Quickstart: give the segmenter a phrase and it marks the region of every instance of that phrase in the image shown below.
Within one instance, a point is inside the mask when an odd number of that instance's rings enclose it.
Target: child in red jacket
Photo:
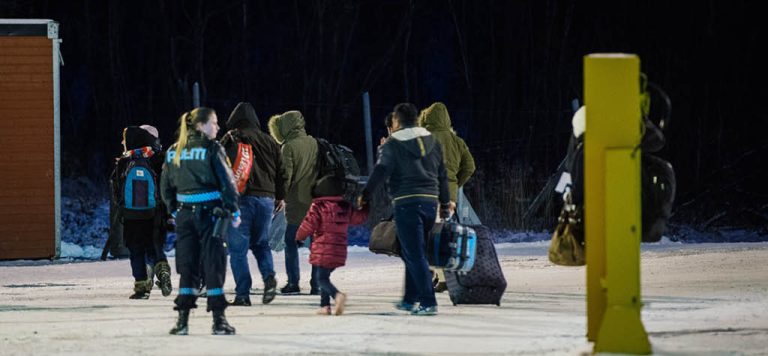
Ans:
[[[339,315],[343,313],[346,295],[338,291],[330,280],[330,274],[337,268],[345,265],[347,254],[347,230],[349,225],[360,225],[367,219],[367,208],[363,210],[357,210],[341,196],[321,196],[313,199],[311,207],[301,224],[296,235],[296,241],[302,241],[312,234],[309,263],[316,267],[313,279],[317,282],[321,292],[321,299],[320,308],[316,313],[322,315],[331,315],[330,298],[334,298],[335,302],[333,314]]]

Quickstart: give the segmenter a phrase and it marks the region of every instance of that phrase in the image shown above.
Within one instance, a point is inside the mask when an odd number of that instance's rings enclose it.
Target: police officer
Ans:
[[[187,324],[190,309],[196,308],[197,291],[201,278],[201,264],[207,291],[207,311],[213,311],[213,321],[212,334],[217,335],[235,335],[235,329],[229,325],[224,315],[227,303],[222,290],[226,272],[226,247],[222,236],[214,236],[213,231],[218,217],[213,213],[224,211],[227,217],[231,217],[233,226],[237,227],[240,222],[237,200],[238,196],[224,150],[215,139],[219,129],[216,113],[212,109],[200,107],[181,115],[178,141],[168,150],[161,180],[161,190],[162,198],[170,211],[174,212],[176,223],[176,269],[180,276],[179,289],[174,308],[179,314],[177,322],[170,334],[185,335],[189,332]]]

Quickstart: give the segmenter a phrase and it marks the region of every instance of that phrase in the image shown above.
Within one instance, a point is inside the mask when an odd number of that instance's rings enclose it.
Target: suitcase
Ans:
[[[453,221],[444,221],[436,224],[427,238],[426,255],[429,264],[434,267],[442,268],[447,272],[451,271],[456,272],[466,272],[471,270],[475,263],[477,237],[475,230]]]
[[[482,230],[478,230],[476,260],[473,268],[469,271],[465,273],[461,273],[445,271],[446,283],[451,301],[454,305],[461,304],[494,304],[498,306],[507,287],[507,283],[502,271],[495,249],[493,242]]]

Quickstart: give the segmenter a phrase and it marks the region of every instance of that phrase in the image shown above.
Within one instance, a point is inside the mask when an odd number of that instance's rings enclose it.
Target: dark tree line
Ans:
[[[571,101],[582,97],[582,55],[595,52],[631,52],[641,56],[642,70],[671,96],[674,109],[663,156],[672,162],[678,174],[678,219],[694,223],[713,224],[721,217],[733,224],[766,226],[768,217],[765,159],[768,138],[760,129],[765,121],[766,71],[757,54],[767,36],[757,5],[742,1],[689,4],[644,1],[616,4],[596,4],[573,1],[402,1],[300,0],[288,1],[203,0],[71,1],[34,1],[4,0],[0,5],[0,18],[51,18],[61,22],[62,54],[66,65],[62,70],[62,127],[65,175],[104,179],[112,157],[119,152],[119,131],[128,124],[152,123],[160,129],[165,144],[170,145],[178,116],[192,106],[192,83],[200,83],[203,104],[215,108],[223,120],[238,101],[247,100],[255,105],[264,125],[271,115],[296,108],[305,114],[309,133],[349,145],[364,159],[361,92],[371,92],[375,137],[385,134],[381,120],[394,103],[410,100],[422,108],[437,100],[447,103],[457,132],[466,139],[478,162],[478,173],[466,189],[481,216],[490,226],[516,228],[534,226],[520,217],[564,155],[570,129]]]

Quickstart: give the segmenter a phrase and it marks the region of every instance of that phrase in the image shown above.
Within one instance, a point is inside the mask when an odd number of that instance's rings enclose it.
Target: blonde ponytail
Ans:
[[[176,143],[176,152],[173,158],[173,164],[178,167],[180,166],[182,152],[185,147],[187,143],[188,137],[188,122],[191,115],[190,112],[185,112],[180,118],[179,133],[178,140]]]
[[[191,111],[185,113],[180,117],[179,134],[176,144],[176,153],[173,159],[173,164],[178,167],[180,166],[181,157],[182,153],[188,142],[188,135],[191,130],[197,130],[197,124],[206,124],[215,113],[213,109],[202,107],[198,107]]]

